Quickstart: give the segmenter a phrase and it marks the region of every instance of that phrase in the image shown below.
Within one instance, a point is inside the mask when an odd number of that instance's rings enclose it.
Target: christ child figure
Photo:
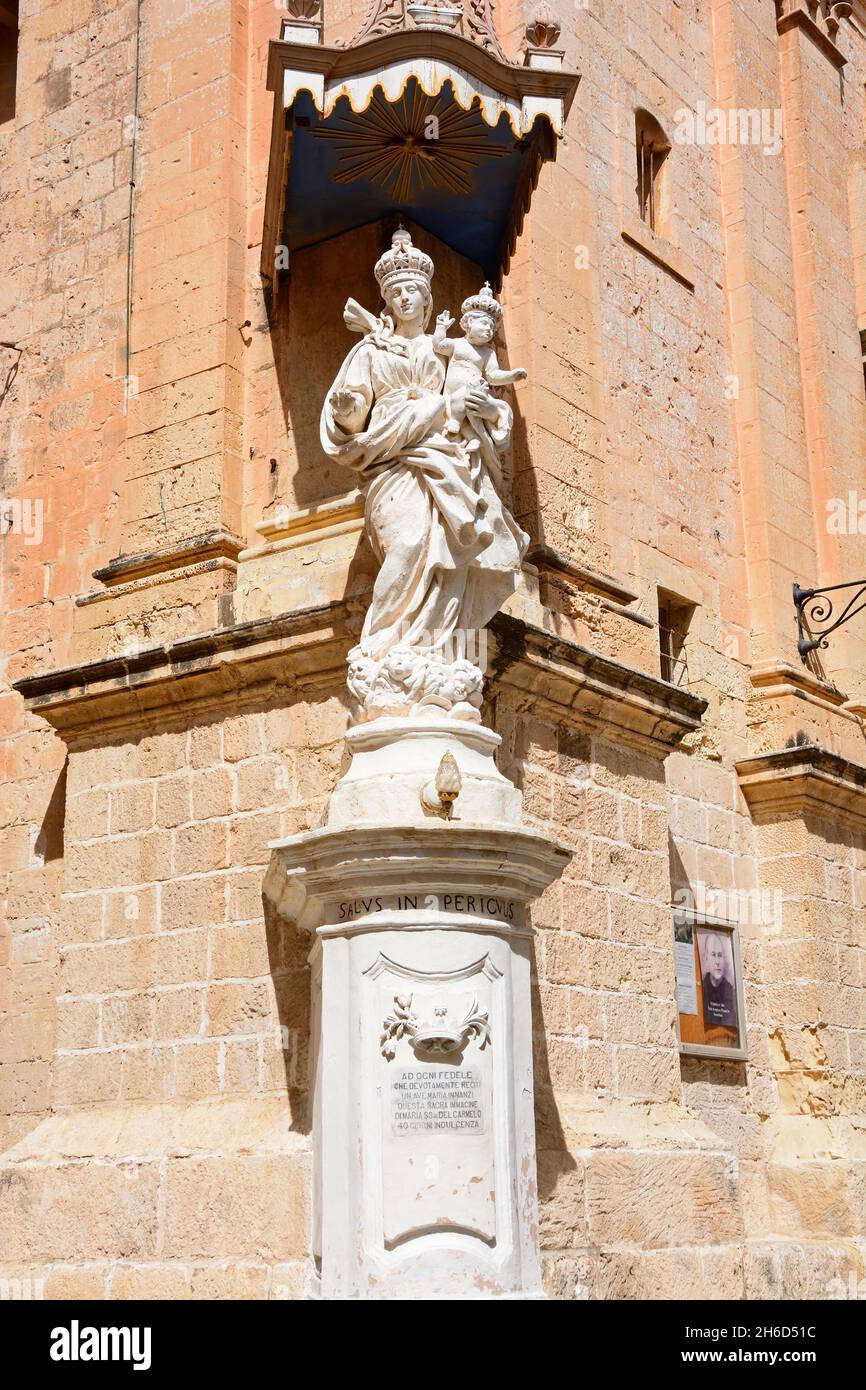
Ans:
[[[480,449],[484,457],[490,454],[488,431],[485,422],[491,419],[491,399],[489,387],[509,386],[526,378],[527,372],[521,368],[506,370],[500,368],[492,341],[502,319],[502,308],[493,295],[488,282],[479,293],[464,300],[461,309],[460,327],[465,336],[455,339],[447,338],[447,332],[455,320],[445,311],[437,317],[432,346],[437,355],[449,359],[443,389],[448,405],[446,433],[463,436],[471,453]]]

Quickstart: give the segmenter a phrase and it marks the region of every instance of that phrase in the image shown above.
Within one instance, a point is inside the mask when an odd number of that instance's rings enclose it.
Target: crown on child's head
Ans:
[[[478,294],[471,296],[464,300],[461,309],[461,314],[464,315],[470,312],[482,312],[489,315],[497,328],[502,318],[503,309],[493,295],[489,282],[486,282]]]
[[[429,290],[434,270],[433,262],[429,255],[413,245],[408,231],[401,226],[393,235],[391,249],[383,254],[373,267],[383,298],[391,286],[406,277],[423,281]]]

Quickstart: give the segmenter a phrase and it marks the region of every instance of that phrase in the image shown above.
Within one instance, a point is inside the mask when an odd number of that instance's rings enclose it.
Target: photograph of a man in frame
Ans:
[[[724,1027],[737,1028],[738,1024],[732,947],[729,934],[710,928],[698,928],[698,945],[701,967],[704,1024],[706,1028]]]

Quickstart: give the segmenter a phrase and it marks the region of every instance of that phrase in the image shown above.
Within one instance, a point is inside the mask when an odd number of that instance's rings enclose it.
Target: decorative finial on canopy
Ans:
[[[533,10],[525,28],[526,41],[529,47],[537,49],[553,48],[559,39],[561,31],[561,24],[549,6],[542,0]]]

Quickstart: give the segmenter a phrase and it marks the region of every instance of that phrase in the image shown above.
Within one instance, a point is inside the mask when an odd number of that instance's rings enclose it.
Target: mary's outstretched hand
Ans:
[[[353,416],[361,403],[360,399],[356,393],[345,389],[332,391],[328,399],[332,412],[337,423],[342,424],[349,421]]]

